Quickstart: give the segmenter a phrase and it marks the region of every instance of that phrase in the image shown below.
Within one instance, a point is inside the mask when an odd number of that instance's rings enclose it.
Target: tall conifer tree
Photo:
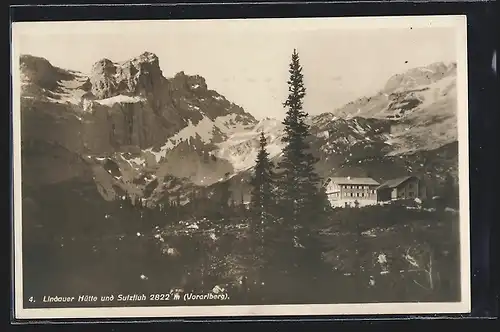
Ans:
[[[274,192],[274,174],[272,164],[269,159],[269,154],[266,149],[267,141],[263,132],[261,132],[260,139],[260,148],[256,159],[255,172],[250,182],[252,186],[251,197],[251,202],[250,204],[252,212],[262,224],[263,223],[269,222],[272,214],[272,207],[275,203]]]
[[[306,89],[304,85],[302,69],[297,51],[294,49],[289,69],[290,77],[288,81],[289,95],[283,106],[288,109],[283,123],[285,127],[285,134],[282,140],[286,144],[283,150],[283,157],[278,166],[281,172],[280,195],[283,210],[289,213],[284,220],[295,225],[317,220],[325,209],[326,197],[320,187],[320,179],[315,170],[316,158],[311,154],[308,140],[309,134],[309,127],[305,119],[309,116],[303,109],[303,100],[306,95]]]
[[[250,182],[251,187],[250,208],[250,214],[249,223],[250,229],[249,237],[251,250],[254,256],[254,266],[261,279],[262,269],[268,264],[269,252],[267,252],[267,259],[265,259],[266,249],[273,245],[269,241],[273,237],[269,234],[272,227],[274,231],[275,222],[274,211],[276,203],[274,186],[275,178],[272,163],[269,158],[269,154],[266,149],[267,141],[263,132],[261,132],[259,144],[259,151],[257,155],[256,162],[253,175]]]
[[[320,245],[313,235],[317,225],[323,221],[327,210],[330,206],[325,192],[321,185],[321,180],[315,170],[316,159],[310,151],[309,134],[309,126],[306,122],[308,115],[303,109],[303,100],[306,95],[306,90],[298,52],[294,49],[289,67],[289,76],[288,85],[289,95],[283,106],[287,109],[286,116],[283,122],[285,134],[282,140],[285,144],[282,159],[278,166],[280,174],[279,189],[280,208],[283,218],[283,226],[279,233],[293,242],[294,248],[302,248],[292,256],[295,267],[299,265],[306,270],[318,272],[321,256],[321,249]],[[311,269],[305,266],[310,265]]]

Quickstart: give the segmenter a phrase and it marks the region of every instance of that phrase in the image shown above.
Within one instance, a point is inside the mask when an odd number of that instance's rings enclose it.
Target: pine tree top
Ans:
[[[265,136],[263,131],[261,131],[260,138],[260,142],[259,140],[260,146],[261,148],[265,148],[267,144],[267,140]]]
[[[298,111],[302,109],[302,101],[306,94],[306,89],[304,85],[303,80],[302,67],[301,67],[299,55],[296,49],[293,50],[291,62],[289,66],[290,77],[288,81],[289,89],[289,95],[283,106],[288,108],[292,111]]]

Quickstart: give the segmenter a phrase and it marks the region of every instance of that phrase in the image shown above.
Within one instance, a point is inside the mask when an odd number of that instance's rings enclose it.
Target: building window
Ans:
[[[351,191],[350,196],[351,197],[353,197],[353,193]]]
[[[348,197],[348,193],[345,193],[345,197]]]

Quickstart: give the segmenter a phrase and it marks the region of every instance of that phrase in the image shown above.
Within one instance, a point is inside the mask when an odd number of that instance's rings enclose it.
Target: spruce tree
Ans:
[[[255,260],[255,266],[259,269],[264,267],[264,245],[269,243],[270,238],[269,234],[272,226],[274,226],[274,219],[273,212],[276,201],[274,194],[274,184],[275,178],[273,170],[273,166],[269,158],[269,154],[266,149],[267,141],[263,132],[261,132],[259,145],[260,145],[259,151],[257,155],[254,173],[250,181],[251,188],[250,208],[249,235],[251,251]]]
[[[306,89],[304,85],[302,69],[297,51],[294,49],[289,69],[290,77],[288,81],[289,93],[287,100],[283,104],[287,111],[286,116],[283,122],[285,129],[285,134],[282,140],[285,144],[282,160],[279,164],[281,178],[280,185],[280,197],[282,208],[289,214],[285,216],[285,222],[299,225],[306,221],[310,222],[318,220],[326,208],[326,196],[320,187],[320,178],[315,171],[315,164],[317,160],[310,151],[310,146],[308,140],[309,134],[309,127],[306,121],[308,115],[303,109],[303,100],[306,95]]]
[[[261,132],[260,139],[260,148],[256,159],[255,170],[254,174],[250,182],[252,186],[251,195],[251,201],[250,203],[252,214],[256,216],[261,223],[265,223],[269,222],[272,214],[272,207],[275,203],[274,192],[274,173],[272,168],[272,164],[269,159],[269,154],[266,149],[267,141],[263,132]]]
[[[293,241],[293,247],[302,248],[291,257],[294,266],[300,266],[306,270],[309,268],[304,265],[310,265],[310,271],[317,270],[321,254],[321,249],[319,243],[313,236],[318,224],[322,223],[329,205],[326,194],[321,185],[321,180],[315,170],[315,165],[318,160],[312,155],[309,140],[309,126],[306,122],[308,115],[303,109],[303,100],[306,95],[306,89],[304,85],[304,78],[298,52],[294,49],[289,67],[288,96],[283,105],[287,110],[285,118],[283,122],[285,134],[282,140],[285,145],[282,152],[282,159],[278,165],[280,178],[278,188],[280,204],[283,220],[283,225],[279,233],[286,237],[285,241]]]

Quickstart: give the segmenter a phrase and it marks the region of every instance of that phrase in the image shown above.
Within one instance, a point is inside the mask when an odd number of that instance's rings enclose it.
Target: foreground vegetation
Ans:
[[[332,210],[327,221],[314,231],[314,243],[304,244],[297,241],[269,241],[256,251],[249,218],[242,215],[242,207],[236,206],[232,217],[220,219],[216,216],[187,216],[173,209],[159,213],[156,218],[145,219],[145,207],[137,207],[123,200],[108,204],[98,219],[88,208],[86,215],[70,210],[53,209],[52,215],[36,216],[36,220],[26,220],[24,234],[24,261],[25,293],[34,296],[56,294],[77,296],[83,294],[100,296],[111,293],[138,294],[152,292],[211,292],[217,285],[230,295],[229,302],[241,304],[286,303],[316,303],[410,301],[459,301],[459,258],[458,213],[417,209],[394,205]],[[55,220],[67,221],[66,227],[50,228]],[[155,302],[150,305],[166,305],[175,303]],[[306,260],[299,258],[307,252]]]

